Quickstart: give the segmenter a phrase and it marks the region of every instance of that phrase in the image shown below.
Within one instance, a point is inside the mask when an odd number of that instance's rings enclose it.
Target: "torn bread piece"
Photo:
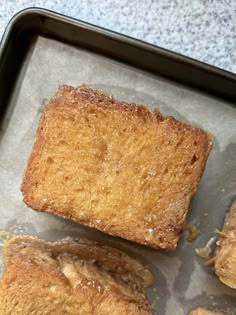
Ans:
[[[172,117],[165,117],[156,109],[152,112],[144,106],[117,101],[112,96],[83,85],[77,88],[66,86],[61,86],[56,94],[48,103],[41,118],[32,152],[23,178],[22,189],[25,203],[33,209],[52,213],[77,222],[97,229],[106,233],[157,248],[175,249],[179,238],[183,230],[192,195],[196,190],[204,169],[212,144],[212,137],[203,130],[179,121]]]
[[[190,315],[225,315],[225,313],[223,312],[215,311],[211,311],[201,307],[200,307],[196,309],[191,311],[189,314]]]
[[[151,274],[138,262],[119,250],[93,242],[84,240],[76,241],[68,239],[52,243],[28,236],[16,236],[4,245],[4,254],[5,270],[0,283],[0,315],[32,314],[37,315],[46,314],[55,314],[59,315],[70,314],[82,315],[93,314],[99,315],[122,314],[135,314],[145,315],[152,314],[152,309],[144,293],[146,287],[152,284],[153,279]]]
[[[216,274],[223,283],[232,288],[236,289],[236,199],[231,207],[229,212],[226,216],[222,232],[220,232],[220,237],[217,243],[217,247],[215,252],[215,256],[213,260],[215,271]]]

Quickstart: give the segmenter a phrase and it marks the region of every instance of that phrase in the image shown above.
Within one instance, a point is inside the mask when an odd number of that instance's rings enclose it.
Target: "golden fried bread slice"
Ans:
[[[66,240],[52,243],[28,236],[18,236],[7,242],[4,248],[4,259],[6,268],[0,283],[0,315],[34,314],[81,315],[94,314],[98,315],[123,314],[145,315],[152,314],[152,309],[144,294],[145,288],[151,284],[152,278],[151,274],[138,262],[119,250],[96,243],[87,241],[80,241]]]
[[[215,270],[216,274],[222,282],[232,288],[236,288],[236,200],[235,200],[229,212],[226,216],[225,221],[222,232],[220,238],[217,242],[217,246],[215,254],[214,263]]]
[[[47,105],[40,121],[34,145],[23,180],[22,189],[25,203],[34,210],[49,212],[97,229],[109,234],[154,247],[174,249],[185,225],[185,220],[192,195],[196,190],[204,169],[212,143],[211,136],[206,132],[170,117],[165,117],[156,109],[152,112],[144,106],[117,101],[112,96],[83,85],[77,88],[62,86]]]

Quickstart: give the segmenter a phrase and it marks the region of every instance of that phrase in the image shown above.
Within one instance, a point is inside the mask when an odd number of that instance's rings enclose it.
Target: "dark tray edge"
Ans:
[[[4,111],[7,106],[15,82],[25,56],[32,41],[37,35],[41,35],[71,44],[75,46],[79,46],[149,72],[156,75],[160,75],[177,82],[200,90],[225,99],[231,101],[236,101],[236,75],[231,73],[178,54],[114,32],[58,14],[48,10],[39,8],[28,8],[16,14],[10,21],[5,31],[0,44],[0,76],[1,80],[0,89],[0,97],[1,101],[0,114]]]

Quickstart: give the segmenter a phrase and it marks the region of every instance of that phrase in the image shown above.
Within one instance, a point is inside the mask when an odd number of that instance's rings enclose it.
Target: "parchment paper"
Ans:
[[[155,314],[166,315],[183,315],[196,306],[205,306],[217,309],[236,307],[235,291],[223,285],[216,277],[211,269],[204,267],[204,260],[195,255],[194,249],[205,245],[208,240],[214,236],[214,229],[222,227],[224,217],[236,194],[236,107],[230,104],[141,71],[87,51],[69,46],[46,38],[39,37],[32,46],[29,52],[16,85],[7,114],[2,125],[0,151],[0,200],[1,204],[0,233],[1,242],[12,235],[17,234],[31,234],[50,240],[54,240],[68,236],[102,240],[126,251],[131,255],[139,259],[150,268],[156,279],[155,287],[149,290],[148,295],[150,301],[154,303]],[[200,234],[196,241],[189,243],[184,234],[181,239],[177,250],[169,253],[148,248],[117,238],[110,237],[100,232],[86,228],[72,222],[48,214],[36,212],[26,207],[22,200],[20,189],[23,174],[31,149],[37,124],[45,103],[55,92],[60,84],[64,84],[76,86],[83,82],[111,93],[119,99],[149,105],[151,109],[158,107],[164,114],[171,115],[179,119],[204,128],[214,136],[214,146],[198,191],[193,198],[192,209],[188,216],[188,222],[196,225],[200,229]]]

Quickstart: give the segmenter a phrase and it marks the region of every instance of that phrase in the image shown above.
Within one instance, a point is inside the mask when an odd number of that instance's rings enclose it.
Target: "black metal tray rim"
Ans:
[[[80,20],[46,9],[38,7],[30,7],[22,10],[18,12],[12,17],[7,26],[2,37],[0,44],[0,59],[9,38],[12,36],[12,32],[15,24],[18,24],[25,20],[25,17],[46,16],[55,20],[56,20],[86,29],[90,29],[94,32],[111,37],[114,39],[121,41],[126,44],[132,45],[153,52],[158,55],[163,55],[175,60],[179,62],[185,62],[202,69],[230,79],[236,80],[236,74],[233,73],[208,64],[172,51],[146,42],[114,31],[109,30],[105,28]],[[43,30],[40,27],[36,30],[43,35]],[[31,26],[27,24],[28,29],[29,31]]]
[[[10,96],[10,92],[12,91],[14,78],[16,78],[20,70],[21,64],[34,37],[40,35],[64,42],[74,46],[78,46],[83,47],[100,54],[134,67],[188,86],[234,102],[236,101],[236,74],[229,72],[207,64],[154,45],[100,27],[62,15],[46,9],[34,7],[25,9],[15,14],[8,24],[2,38],[0,45],[0,76],[5,78],[4,84],[9,88],[7,89],[0,85],[0,97],[3,103],[8,103]],[[16,47],[20,47],[20,51],[16,51]]]

